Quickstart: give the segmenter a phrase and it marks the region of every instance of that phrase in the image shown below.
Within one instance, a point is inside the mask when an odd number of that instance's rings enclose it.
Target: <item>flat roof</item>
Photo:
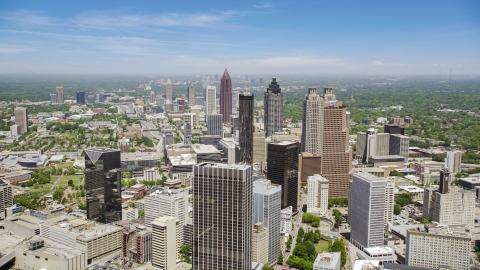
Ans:
[[[398,188],[404,190],[408,192],[419,193],[421,192],[422,194],[424,191],[425,190],[416,186],[410,185],[408,186],[398,186]]]
[[[24,238],[18,236],[6,230],[2,229],[0,231],[0,241],[3,245],[0,245],[0,252],[4,254],[7,254],[14,250],[16,246],[24,240]]]
[[[109,234],[113,232],[120,231],[122,230],[122,228],[114,225],[106,224],[101,224],[103,225],[98,225],[88,230],[83,231],[82,233],[77,236],[77,239],[80,240],[86,241],[97,238],[103,235]]]
[[[364,251],[371,255],[382,255],[393,254],[393,249],[389,247],[385,246],[380,246],[376,247],[364,248]]]
[[[70,259],[82,254],[83,252],[75,248],[70,247],[43,237],[38,236],[34,236],[30,241],[27,241],[22,244],[23,252],[33,254],[43,254],[54,255],[59,257],[59,259]],[[40,248],[32,251],[29,247],[30,243],[36,240],[44,240],[44,246]],[[48,257],[51,258],[53,257]]]
[[[329,267],[333,267],[339,262],[341,254],[340,252],[324,252],[322,253],[317,255],[317,256],[314,262],[314,265],[324,266]]]

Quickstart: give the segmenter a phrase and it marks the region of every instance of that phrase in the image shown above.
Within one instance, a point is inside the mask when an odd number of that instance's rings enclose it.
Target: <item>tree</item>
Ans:
[[[422,217],[421,216],[420,221],[422,224],[426,224],[430,223],[429,220],[424,217]]]
[[[279,257],[278,255],[277,264],[279,265],[283,265],[283,264],[284,259],[282,253],[280,253]]]
[[[274,270],[274,268],[267,265],[263,267],[263,270]]]
[[[128,202],[128,206],[132,208],[136,208],[135,203],[132,202]]]
[[[394,213],[395,215],[399,215],[400,214],[402,209],[400,205],[396,204],[394,206]]]
[[[289,251],[291,250],[291,241],[287,241],[286,246],[286,250]]]
[[[145,216],[145,210],[141,209],[138,210],[138,215],[141,217]]]
[[[69,179],[71,180],[68,180],[68,185],[72,187],[73,187],[74,183],[73,184],[73,180]]]
[[[344,243],[343,239],[336,239],[333,243],[329,249],[332,252],[341,252],[341,265],[344,266],[346,262],[347,256],[346,250],[345,247],[345,241]]]

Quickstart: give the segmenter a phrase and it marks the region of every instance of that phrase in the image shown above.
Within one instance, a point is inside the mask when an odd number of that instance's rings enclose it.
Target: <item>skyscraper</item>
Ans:
[[[277,83],[275,77],[273,77],[271,82],[266,90],[264,94],[264,107],[265,113],[264,118],[265,132],[265,136],[268,137],[274,135],[275,132],[281,130],[283,125],[283,94],[280,87]]]
[[[408,136],[397,134],[391,134],[390,136],[389,149],[389,154],[392,155],[400,155],[404,157],[405,157],[405,161],[408,161],[408,157],[409,141],[410,140]]]
[[[308,177],[308,183],[307,206],[307,212],[322,216],[326,215],[328,211],[328,195],[329,181],[325,178],[317,174]]]
[[[166,99],[170,100],[171,102],[172,100],[172,83],[170,79],[168,77],[166,84]]]
[[[307,152],[313,154],[322,154],[323,150],[323,124],[324,118],[323,114],[324,104],[323,98],[317,94],[317,88],[313,87],[308,87],[308,93],[305,98],[303,104],[303,113],[302,136],[301,152]]]
[[[206,91],[205,111],[206,116],[207,115],[211,114],[215,114],[217,113],[216,92],[216,86],[207,86]]]
[[[451,174],[455,174],[459,172],[461,170],[461,166],[462,152],[460,151],[448,151],[446,157],[445,162],[445,166]]]
[[[282,209],[289,206],[293,206],[293,213],[298,212],[298,194],[299,190],[298,173],[298,165],[299,143],[291,141],[283,141],[279,142],[268,143],[267,158],[267,178],[274,184],[282,185]]]
[[[86,103],[85,98],[85,92],[81,91],[79,92],[77,92],[76,95],[76,103],[79,104],[84,104]]]
[[[56,89],[57,98],[57,102],[55,103],[59,104],[63,104],[64,102],[64,90],[63,86],[57,86]]]
[[[93,220],[104,223],[110,223],[116,221],[121,220],[122,216],[121,193],[121,174],[120,151],[115,149],[100,147],[95,147],[84,150],[85,166],[86,171],[85,176],[86,201],[87,207],[87,218]]]
[[[329,197],[346,198],[349,196],[349,183],[352,178],[352,151],[349,145],[349,131],[347,123],[347,113],[346,108],[341,101],[337,101],[331,87],[325,87],[323,97],[324,101],[323,142],[323,149],[321,167],[321,175],[329,180]]]
[[[190,106],[196,105],[195,104],[195,89],[193,84],[191,83],[188,88],[187,90],[188,90],[187,96],[188,100],[189,107]]]
[[[276,260],[280,251],[279,233],[281,229],[281,206],[282,190],[280,185],[272,184],[270,180],[264,179],[254,180],[253,187],[254,209],[253,224],[263,223],[264,227],[268,228],[268,246],[267,250],[268,264],[274,263]]]
[[[17,107],[14,109],[15,123],[15,124],[19,126],[20,128],[20,133],[23,133],[28,132],[28,111],[26,107]]]
[[[152,265],[166,270],[175,268],[177,260],[180,255],[180,249],[183,239],[183,226],[179,220],[174,217],[168,216],[164,216],[154,220],[152,223]]]
[[[223,137],[223,115],[219,114],[211,114],[205,116],[207,124],[207,135],[219,135]]]
[[[227,69],[225,69],[224,73],[221,79],[220,88],[220,113],[224,116],[223,118],[224,124],[228,124],[229,118],[232,113],[232,82],[229,74]]]
[[[150,92],[149,99],[150,103],[152,104],[156,103],[156,97],[154,92],[152,92],[154,91]]]
[[[253,170],[251,166],[207,163],[201,163],[194,166],[193,193],[193,268],[198,270],[235,269],[250,270],[252,262],[252,234],[253,200],[252,196],[253,184]]]
[[[253,162],[253,133],[254,129],[253,122],[254,98],[254,94],[250,92],[245,92],[240,95],[240,102],[239,106],[240,108],[239,113],[240,127],[239,134],[240,156],[240,161],[251,165]]]
[[[354,173],[350,197],[351,201],[349,211],[349,218],[351,226],[351,243],[362,251],[366,248],[379,246],[383,246],[384,242],[384,225],[385,209],[386,205],[385,198],[387,182],[386,179],[377,177],[369,173],[359,172],[361,173]]]

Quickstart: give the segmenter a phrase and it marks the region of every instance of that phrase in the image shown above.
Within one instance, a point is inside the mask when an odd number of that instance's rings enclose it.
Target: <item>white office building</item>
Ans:
[[[323,177],[318,174],[313,175],[308,177],[307,181],[308,185],[307,202],[307,212],[310,213],[321,216],[327,215],[328,211],[328,197],[329,181]]]
[[[354,174],[351,186],[349,217],[351,228],[351,243],[361,250],[364,250],[365,248],[381,246],[384,244],[384,232],[385,214],[386,202],[385,198],[387,182],[385,178],[380,178],[372,174],[361,172]]]
[[[181,222],[182,226],[185,224],[187,218],[188,212],[188,195],[185,190],[179,191],[166,190],[157,192],[145,197],[145,226],[151,226],[151,222],[156,219],[163,216],[172,216],[176,218]]]
[[[255,262],[267,265],[269,264],[268,260],[269,246],[269,230],[263,226],[263,223],[259,222],[253,226],[252,239],[252,262]],[[279,239],[277,236],[277,241],[279,244]]]
[[[282,192],[281,185],[272,184],[270,180],[264,179],[260,179],[253,182],[254,213],[253,224],[262,223],[265,228],[268,228],[268,264],[274,263],[278,257],[280,250],[279,234],[281,230],[281,200]]]
[[[152,226],[152,265],[161,269],[167,270],[174,269],[176,265],[183,239],[183,226],[179,220],[174,217],[168,216],[164,216],[154,220],[151,224]]]
[[[293,210],[292,206],[289,206],[281,210],[281,233],[285,235],[289,235],[292,229],[292,218]]]
[[[341,253],[339,252],[324,252],[322,253],[317,255],[317,256],[313,264],[313,270],[340,270],[341,258]]]
[[[449,151],[446,156],[445,163],[445,167],[448,168],[449,172],[453,175],[461,171],[461,166],[462,152],[460,151]]]
[[[205,111],[206,116],[207,115],[212,114],[216,114],[217,110],[216,95],[216,86],[207,86],[206,91]]]

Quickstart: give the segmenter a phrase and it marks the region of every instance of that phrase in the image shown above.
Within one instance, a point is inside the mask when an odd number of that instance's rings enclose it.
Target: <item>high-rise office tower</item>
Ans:
[[[329,180],[329,197],[346,198],[349,196],[349,183],[352,178],[352,151],[349,145],[349,131],[346,118],[347,114],[346,108],[341,101],[337,101],[331,87],[325,87],[323,97],[325,102],[323,113],[324,117],[323,126],[323,150],[321,164],[321,175]]]
[[[280,251],[279,233],[281,229],[281,206],[282,190],[280,185],[272,184],[270,180],[264,179],[259,179],[253,182],[254,211],[253,220],[253,224],[262,223],[264,227],[268,228],[268,253],[267,259],[268,264],[274,263],[276,260]]]
[[[232,113],[232,82],[229,74],[227,69],[225,69],[224,73],[221,79],[220,88],[220,113],[224,116],[223,120],[225,125],[230,120],[229,117]]]
[[[59,104],[63,104],[64,102],[64,90],[63,86],[57,86],[56,89],[57,98],[57,102],[55,103]]]
[[[243,162],[247,164],[253,164],[253,135],[254,127],[253,122],[254,98],[254,94],[251,92],[245,92],[240,95],[240,108],[239,112],[240,126],[239,135],[240,157],[240,162]]]
[[[385,206],[384,223],[385,225],[389,224],[393,224],[393,218],[394,210],[395,198],[394,194],[395,184],[395,180],[393,179],[388,179],[387,177],[386,181],[387,181],[386,187],[385,200]]]
[[[84,150],[85,166],[86,171],[85,176],[86,201],[87,209],[87,218],[93,220],[104,223],[110,223],[116,221],[121,220],[122,216],[121,185],[121,172],[120,151],[115,149],[100,147],[95,147]]]
[[[20,133],[23,133],[28,132],[28,111],[26,107],[17,107],[14,109],[15,123],[15,124],[19,126],[20,128]]]
[[[10,207],[12,206],[14,202],[13,197],[13,189],[12,185],[8,182],[3,180],[0,180],[0,219],[5,219],[5,209]]]
[[[190,106],[196,105],[195,104],[195,89],[193,84],[191,83],[188,88],[187,90],[188,90],[187,96],[188,100],[189,107]]]
[[[168,77],[166,84],[166,99],[170,100],[171,102],[172,100],[172,83],[170,79]]]
[[[192,124],[188,121],[184,123],[184,144],[191,144],[192,142]]]
[[[460,151],[449,151],[446,156],[445,163],[445,167],[449,169],[447,170],[453,175],[459,172],[461,169],[460,164],[461,166],[462,152]]]
[[[378,130],[371,128],[365,132],[357,132],[357,138],[356,159],[364,163],[369,161],[372,156],[385,156],[389,155],[389,150],[390,134],[386,133],[378,133]]]
[[[86,103],[85,92],[81,91],[76,93],[76,103],[79,104],[84,104]]]
[[[475,220],[475,200],[476,196],[474,191],[464,190],[457,187],[449,185],[449,172],[444,170],[440,171],[440,184],[439,188],[435,187],[428,187],[424,189],[423,208],[423,216],[430,221],[434,221],[441,224],[452,225],[467,225],[473,227]]]
[[[351,243],[362,251],[366,248],[380,246],[384,246],[384,233],[385,199],[386,187],[387,183],[386,179],[377,177],[372,174],[361,172],[354,174],[352,184],[350,197],[351,201],[349,211],[349,218],[351,226]]]
[[[193,193],[193,268],[200,270],[240,269],[250,270],[252,262],[252,234],[253,200],[252,196],[253,184],[253,167],[245,165],[238,165],[207,163],[201,163],[194,166]]]
[[[267,265],[270,264],[268,259],[269,243],[269,229],[264,227],[262,223],[258,222],[253,226],[252,241],[252,261]],[[278,241],[278,233],[276,233],[277,239]]]
[[[317,88],[313,87],[308,87],[308,93],[305,98],[303,104],[303,114],[302,135],[301,152],[308,152],[308,153],[321,155],[323,151],[323,124],[324,118],[323,114],[324,108],[324,102],[323,97],[317,94]]]
[[[145,197],[145,203],[144,207],[145,213],[145,225],[150,226],[154,219],[164,216],[171,216],[177,218],[181,222],[182,226],[186,223],[186,220],[188,216],[188,194],[185,194],[185,192],[180,192],[176,191],[170,192],[164,190]]]
[[[218,135],[223,136],[223,115],[219,114],[210,114],[212,115],[207,115],[205,116],[207,124],[207,134],[210,135]]]
[[[57,102],[57,95],[56,93],[54,94],[50,94],[50,103],[52,104],[56,104]]]
[[[435,224],[424,224],[426,225],[407,229],[405,243],[406,243],[405,264],[414,269],[414,265],[420,269],[471,269],[469,266],[470,264],[472,244],[472,233],[468,227],[462,226],[442,226],[438,226]]]
[[[206,116],[207,115],[211,114],[215,114],[217,113],[216,94],[216,86],[207,86],[206,91],[205,111]]]
[[[154,92],[152,92],[154,91],[150,92],[149,99],[150,103],[152,104],[156,103],[156,96]]]
[[[307,206],[307,212],[322,216],[325,216],[328,212],[328,197],[329,181],[325,178],[317,174],[313,175],[314,176],[309,176],[307,181],[308,183]]]
[[[386,133],[393,134],[397,134],[404,135],[404,127],[402,126],[391,124],[388,124],[384,125],[384,132]]]
[[[281,130],[283,126],[283,94],[280,87],[277,83],[275,76],[264,93],[264,107],[265,113],[264,118],[265,132],[265,136],[268,137],[274,135],[275,132]]]
[[[261,131],[258,131],[253,133],[253,161],[254,163],[261,162],[265,163],[266,161],[266,153],[267,143],[271,141],[271,138],[265,137],[265,133]]]
[[[409,138],[408,136],[397,134],[391,134],[390,136],[389,149],[389,154],[392,155],[399,155],[404,157],[405,158],[405,162],[408,161]]]
[[[289,206],[293,206],[293,213],[298,212],[298,194],[299,190],[298,173],[298,165],[299,143],[291,141],[283,141],[279,142],[268,143],[267,158],[267,178],[274,184],[282,185],[282,209]]]
[[[154,220],[152,223],[152,266],[167,270],[175,268],[178,259],[180,255],[180,250],[183,240],[183,226],[179,220],[174,217],[168,216],[164,216]]]

